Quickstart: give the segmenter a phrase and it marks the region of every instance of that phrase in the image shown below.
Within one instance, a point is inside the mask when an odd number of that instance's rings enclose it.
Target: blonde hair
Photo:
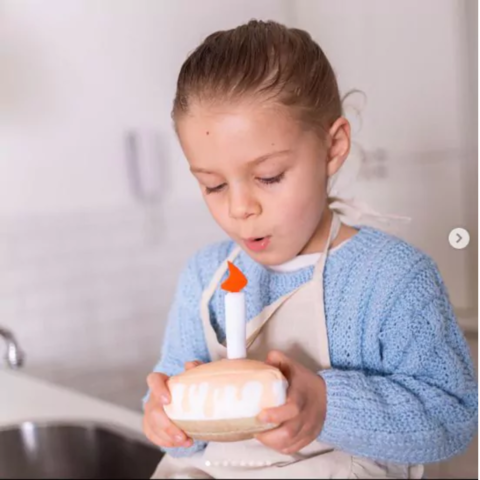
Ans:
[[[306,126],[323,133],[342,115],[342,103],[334,72],[326,56],[320,47],[306,31],[288,27],[273,21],[261,21],[254,20],[230,30],[216,32],[208,36],[187,58],[180,70],[172,113],[175,125],[180,118],[188,113],[195,102],[210,102],[211,104],[237,101],[248,96],[257,98],[261,101],[270,101],[288,108],[293,115]]]

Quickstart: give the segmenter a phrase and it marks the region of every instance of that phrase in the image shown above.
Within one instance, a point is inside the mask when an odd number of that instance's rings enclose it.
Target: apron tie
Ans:
[[[377,211],[365,202],[354,198],[344,198],[336,195],[328,197],[328,205],[330,209],[338,214],[342,220],[349,220],[358,225],[365,219],[369,219],[375,223],[391,224],[393,222],[408,223],[411,221],[411,217],[381,213]]]

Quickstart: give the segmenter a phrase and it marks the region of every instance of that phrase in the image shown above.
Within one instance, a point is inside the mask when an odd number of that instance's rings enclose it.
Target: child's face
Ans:
[[[328,169],[328,149],[313,131],[308,131],[278,108],[260,107],[245,103],[234,106],[217,107],[195,106],[189,115],[181,119],[177,127],[181,144],[191,168],[201,187],[204,198],[211,213],[221,228],[253,258],[264,265],[276,265],[291,259],[305,250],[317,233],[326,204],[326,188],[328,175],[333,173]]]

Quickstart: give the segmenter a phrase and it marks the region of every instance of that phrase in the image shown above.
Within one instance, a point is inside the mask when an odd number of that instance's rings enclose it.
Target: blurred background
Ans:
[[[354,89],[360,90],[345,100],[345,114],[352,121],[355,145],[337,189],[346,197],[356,196],[381,212],[409,216],[412,221],[384,227],[428,252],[439,265],[463,330],[467,333],[476,360],[478,270],[477,125],[478,5],[476,0],[248,0],[0,0],[0,325],[13,331],[27,356],[24,373],[140,412],[146,376],[158,359],[166,317],[179,274],[188,257],[205,244],[225,237],[209,216],[171,128],[170,114],[178,71],[186,56],[212,31],[234,27],[253,18],[270,19],[308,30],[329,57],[337,74],[342,94]],[[462,226],[470,233],[470,245],[462,250],[453,249],[447,240],[451,229]],[[476,456],[449,470],[449,475],[477,478]]]

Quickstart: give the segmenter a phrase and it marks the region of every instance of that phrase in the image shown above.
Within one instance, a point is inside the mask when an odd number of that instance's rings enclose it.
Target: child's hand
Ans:
[[[145,412],[143,422],[143,429],[146,436],[151,442],[160,447],[170,448],[173,447],[190,447],[194,441],[190,438],[169,419],[164,410],[163,406],[169,403],[171,398],[166,382],[169,376],[159,373],[153,373],[148,376],[147,382],[150,389],[150,397],[145,406]],[[185,362],[185,370],[193,368],[201,364],[199,361]]]
[[[323,427],[326,414],[326,386],[324,380],[318,375],[279,351],[270,351],[266,363],[274,366],[280,369],[289,383],[286,403],[281,406],[263,410],[259,415],[259,419],[264,422],[274,422],[280,424],[277,428],[255,435],[255,438],[270,448],[285,454],[291,454],[297,452],[317,438]]]

